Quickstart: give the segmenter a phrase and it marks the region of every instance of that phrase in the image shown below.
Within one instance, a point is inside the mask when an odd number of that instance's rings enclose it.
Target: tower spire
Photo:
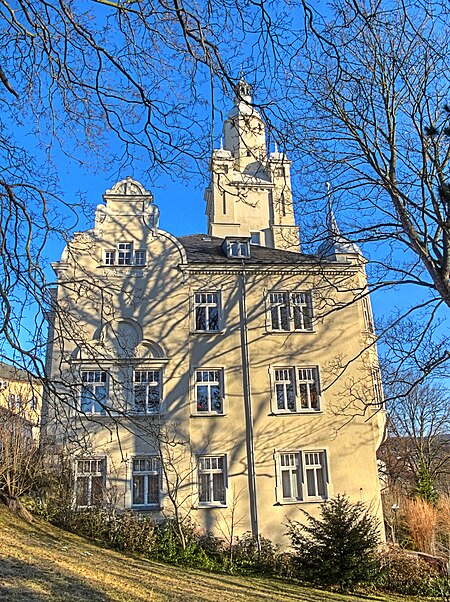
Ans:
[[[319,247],[318,252],[320,256],[336,260],[338,260],[338,256],[344,256],[348,254],[353,254],[362,255],[361,251],[358,246],[350,241],[341,234],[334,212],[333,208],[331,186],[330,182],[326,182],[327,194],[327,212],[326,221],[327,231],[325,239]]]
[[[333,207],[331,190],[331,186],[330,182],[326,182],[327,192],[327,200],[328,210],[327,214],[326,221],[328,232],[328,234],[335,238],[340,237],[341,235],[334,212]]]

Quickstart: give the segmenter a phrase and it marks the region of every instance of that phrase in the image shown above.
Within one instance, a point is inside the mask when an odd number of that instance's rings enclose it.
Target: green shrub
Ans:
[[[375,549],[379,540],[379,525],[377,520],[373,518],[362,502],[351,504],[346,496],[341,495],[324,503],[321,508],[321,519],[316,519],[302,509],[308,520],[308,524],[302,525],[296,521],[289,521],[288,532],[295,552],[299,578],[307,581],[327,586],[338,586],[343,590],[351,589],[355,584],[371,582],[376,574]]]
[[[292,555],[287,553],[281,553],[279,547],[273,544],[270,540],[260,536],[260,550],[259,552],[257,541],[249,531],[241,536],[237,537],[232,549],[232,555],[230,565],[230,569],[234,572],[239,572],[245,574],[259,574],[290,578],[293,576],[293,570]]]

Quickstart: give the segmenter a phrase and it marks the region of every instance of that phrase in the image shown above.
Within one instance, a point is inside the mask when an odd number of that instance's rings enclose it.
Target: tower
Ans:
[[[284,154],[277,149],[268,155],[265,126],[260,114],[252,105],[249,85],[242,78],[237,86],[234,104],[224,124],[221,148],[213,151],[210,164],[211,180],[205,195],[209,235],[221,237],[249,237],[252,243],[272,248],[299,251],[299,239],[298,228],[295,223],[290,171],[291,163]]]

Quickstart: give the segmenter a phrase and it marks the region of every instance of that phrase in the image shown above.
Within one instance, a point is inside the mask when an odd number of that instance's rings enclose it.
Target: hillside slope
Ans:
[[[162,601],[179,602],[245,602],[249,601],[274,602],[304,602],[357,601],[363,598],[341,596],[268,579],[245,578],[219,574],[210,574],[194,570],[179,568],[145,560],[101,548],[90,541],[58,529],[42,521],[27,523],[0,506],[0,601],[11,602],[40,602],[45,600],[71,602],[158,602]],[[382,600],[382,597],[370,596],[363,600]]]

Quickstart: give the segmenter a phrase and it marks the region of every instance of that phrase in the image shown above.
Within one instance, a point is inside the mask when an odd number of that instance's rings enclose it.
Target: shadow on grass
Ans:
[[[71,574],[54,567],[45,569],[41,566],[37,566],[18,559],[4,558],[0,564],[0,600],[8,600],[8,602],[46,602],[50,600],[54,602],[70,600],[72,602],[111,602],[112,598],[103,592],[96,590],[84,581],[76,578]]]

